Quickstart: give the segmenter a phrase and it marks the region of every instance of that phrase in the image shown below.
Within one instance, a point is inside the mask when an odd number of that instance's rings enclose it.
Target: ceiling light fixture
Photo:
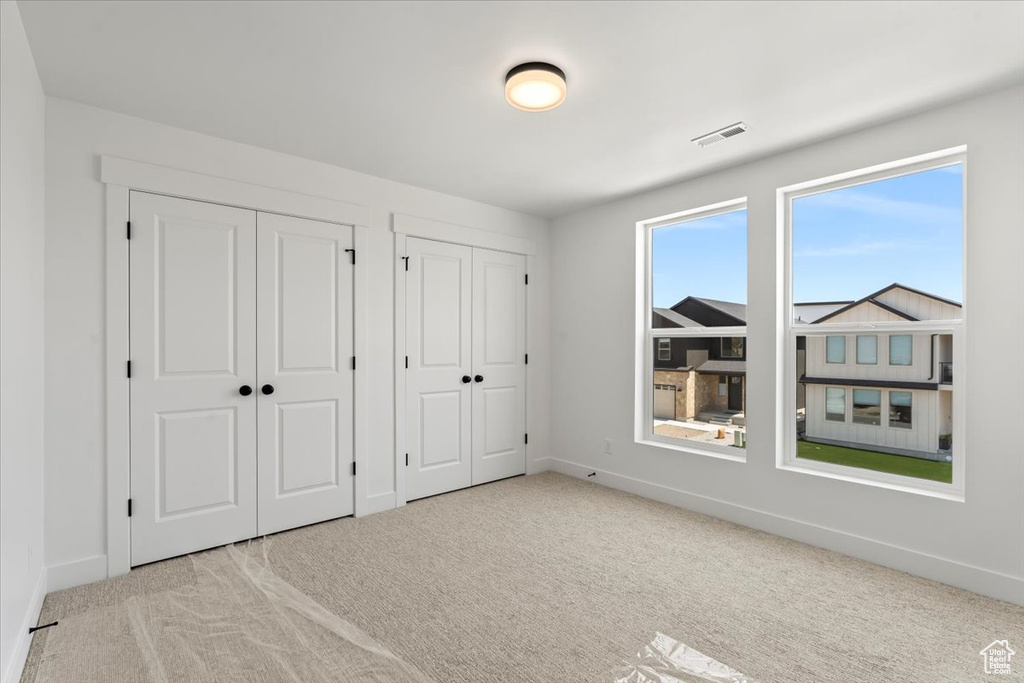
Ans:
[[[508,103],[512,106],[523,111],[534,112],[548,111],[557,107],[565,100],[567,91],[565,74],[561,69],[548,63],[540,62],[529,62],[514,67],[507,73],[505,81],[505,96]]]

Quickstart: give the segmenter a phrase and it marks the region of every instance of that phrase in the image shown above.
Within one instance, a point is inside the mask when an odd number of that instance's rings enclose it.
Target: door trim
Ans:
[[[130,572],[131,528],[126,506],[130,495],[130,461],[129,384],[125,369],[129,354],[129,265],[126,229],[129,218],[129,192],[134,190],[352,226],[354,246],[358,253],[365,254],[370,211],[364,206],[318,196],[100,155],[101,179],[105,187],[105,279],[106,291],[105,358],[106,456],[107,578]],[[354,449],[357,472],[366,472],[366,363],[357,364],[354,379]],[[353,313],[354,351],[357,358],[366,358],[367,268],[355,269]],[[356,477],[354,496],[356,517],[368,514],[368,476]]]
[[[395,213],[392,217],[392,229],[395,234],[394,247],[395,258],[394,265],[394,415],[395,509],[407,504],[406,469],[406,392],[405,365],[407,353],[407,310],[406,279],[407,237],[413,237],[523,255],[526,261],[525,271],[527,279],[537,253],[536,243],[531,240],[473,228]],[[530,344],[529,323],[531,288],[527,286],[526,298],[525,335],[528,355]],[[542,465],[535,465],[530,458],[530,446],[526,444],[526,474],[544,469]],[[526,363],[524,395],[528,403],[531,365]],[[529,433],[529,402],[525,412],[525,426]]]

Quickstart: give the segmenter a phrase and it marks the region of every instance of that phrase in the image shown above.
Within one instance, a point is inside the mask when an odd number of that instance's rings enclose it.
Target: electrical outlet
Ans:
[[[607,454],[612,454],[612,440],[608,438],[604,438],[605,444],[604,452]]]

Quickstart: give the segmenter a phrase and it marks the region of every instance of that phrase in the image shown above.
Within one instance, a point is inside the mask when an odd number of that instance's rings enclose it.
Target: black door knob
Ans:
[[[484,380],[483,376],[478,374],[474,378],[475,382],[479,383],[483,381]]]
[[[248,385],[242,385],[239,389],[239,394],[243,396],[250,396],[253,392],[252,388]]]
[[[269,395],[274,393],[274,387],[270,384],[266,384],[261,388],[261,392],[265,395]]]
[[[472,380],[470,376],[466,375],[465,374],[462,378],[462,382],[465,383],[470,383]]]

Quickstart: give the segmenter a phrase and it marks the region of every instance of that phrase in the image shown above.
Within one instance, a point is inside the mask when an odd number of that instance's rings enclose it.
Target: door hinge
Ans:
[[[405,368],[408,369],[409,365],[409,360],[408,356],[405,356]]]
[[[354,355],[351,360],[351,369],[354,370],[356,369],[356,358]]]
[[[405,455],[405,466],[408,467],[409,461],[409,455],[407,452]]]
[[[345,249],[345,252],[347,252],[351,254],[351,264],[355,266],[356,260],[356,254],[355,249]]]
[[[131,223],[129,220],[127,223],[126,236],[129,241],[131,238]]]
[[[404,268],[406,272],[409,270],[409,256],[402,256],[404,257],[400,257],[404,260]]]
[[[131,362],[129,359],[126,364],[126,370],[127,378],[129,378],[130,379],[132,375]]]
[[[132,500],[130,497],[128,500],[128,516],[131,517],[133,512],[132,507]]]
[[[524,434],[524,444],[528,444],[528,433],[526,434]]]
[[[527,364],[528,366],[528,354],[524,354],[524,364]]]
[[[524,274],[524,284],[527,285],[528,285],[528,274]]]
[[[352,467],[352,475],[355,476],[356,474],[356,464],[353,460]]]

